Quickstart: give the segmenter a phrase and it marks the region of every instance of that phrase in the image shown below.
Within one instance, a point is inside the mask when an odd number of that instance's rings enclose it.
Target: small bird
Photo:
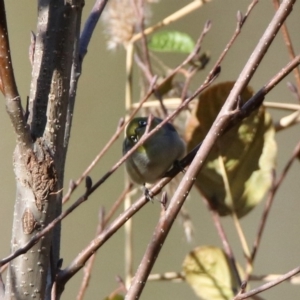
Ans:
[[[137,149],[126,161],[126,168],[131,180],[138,184],[153,183],[162,177],[172,166],[175,162],[184,156],[186,148],[185,143],[179,136],[176,130],[172,124],[166,123],[162,128],[148,139],[140,146]],[[126,129],[126,136],[123,145],[123,155],[127,153],[140,139],[145,132],[147,126],[148,118],[144,117],[139,117],[133,119],[128,125]],[[154,117],[151,122],[149,130],[150,131],[163,121],[160,118]]]

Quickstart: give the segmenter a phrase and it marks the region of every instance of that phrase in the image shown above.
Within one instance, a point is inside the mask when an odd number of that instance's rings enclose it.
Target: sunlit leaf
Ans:
[[[148,45],[151,50],[159,52],[170,52],[189,53],[193,50],[195,45],[194,42],[190,36],[185,33],[180,32],[176,31],[162,31],[164,32],[160,32],[153,34],[150,40]]]
[[[185,278],[187,282],[198,296],[205,300],[217,300],[232,299],[235,294],[239,290],[239,286],[237,282],[236,275],[233,271],[224,251],[216,247],[208,246],[203,246],[195,249],[186,257],[183,263],[183,269],[185,274]],[[241,268],[237,264],[237,268],[240,276],[242,276]]]
[[[196,181],[196,185],[204,196],[208,199],[213,207],[223,216],[230,214],[235,211],[239,218],[245,215],[262,200],[264,195],[271,185],[272,173],[275,164],[276,152],[276,144],[274,138],[275,132],[270,115],[262,107],[240,123],[220,137],[218,142],[209,155],[205,165],[198,176]],[[188,143],[188,149],[190,150],[203,140],[216,117],[234,84],[232,81],[215,85],[200,95],[199,101],[188,123],[186,131],[186,136]],[[251,97],[253,93],[251,89],[247,88],[241,93],[242,104]],[[224,185],[227,179],[228,185]]]

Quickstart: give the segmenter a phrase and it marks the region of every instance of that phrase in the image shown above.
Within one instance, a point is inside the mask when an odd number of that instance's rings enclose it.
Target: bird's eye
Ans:
[[[139,126],[143,127],[147,125],[147,122],[145,121],[139,121]]]

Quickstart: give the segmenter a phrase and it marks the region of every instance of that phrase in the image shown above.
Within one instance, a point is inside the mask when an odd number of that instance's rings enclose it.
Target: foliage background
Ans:
[[[65,187],[71,179],[76,179],[106,143],[116,128],[119,118],[124,116],[125,54],[122,48],[115,52],[108,52],[102,26],[97,27],[83,66],[83,74],[79,82],[74,121],[65,174]],[[278,193],[270,215],[255,264],[254,274],[284,273],[297,266],[300,249],[299,236],[299,164],[295,163]],[[222,0],[214,0],[197,11],[169,27],[186,32],[196,39],[207,19],[212,20],[212,29],[204,41],[202,50],[209,50],[212,58],[208,66],[197,78],[194,87],[201,83],[234,31],[237,10],[245,11],[250,1]],[[123,189],[123,169],[121,168],[82,206],[69,216],[63,223],[61,256],[65,266],[91,239],[95,233],[100,205],[109,208]],[[195,238],[191,244],[186,243],[182,226],[176,222],[154,267],[154,272],[179,271],[185,254],[196,246],[204,244],[222,246],[210,217],[197,192],[193,192],[187,204],[191,214],[195,229]],[[36,4],[26,1],[6,1],[6,5],[12,55],[16,78],[20,94],[24,102],[29,91],[31,68],[28,58],[28,48],[30,41],[30,31],[36,29]],[[9,252],[13,208],[15,195],[14,176],[12,168],[12,154],[15,143],[15,137],[3,101],[0,113],[0,126],[1,130],[0,155],[1,200],[0,204],[1,238],[0,257],[6,256]],[[246,23],[240,36],[222,65],[222,72],[217,81],[235,80],[274,13],[271,0],[259,2]],[[119,230],[99,251],[86,299],[102,299],[117,287],[115,275],[123,276],[123,230]],[[150,203],[134,217],[135,268],[136,269],[150,238],[160,212],[160,205]],[[288,55],[281,35],[279,33],[250,84],[256,91],[288,62]],[[197,299],[192,290],[184,283],[155,283],[147,283],[141,299]],[[299,139],[299,125],[278,134],[276,138],[278,145],[278,173],[282,168]],[[152,24],[190,2],[185,0],[165,0],[153,6]],[[299,287],[284,283],[260,295],[269,299],[296,299],[299,295]],[[112,166],[121,156],[121,139],[111,150],[91,173],[92,178],[98,178]],[[250,244],[254,238],[263,206],[262,204],[241,221]],[[300,6],[297,2],[287,24],[297,53],[300,48],[299,30],[300,22]],[[296,102],[286,87],[285,82],[294,80],[291,75],[268,95],[266,101]],[[229,218],[222,219],[230,241],[234,246],[235,254],[240,262],[244,261],[235,230]],[[63,299],[75,299],[82,276],[81,272],[68,284]],[[162,59],[173,67],[185,57],[180,55],[161,54]],[[85,20],[94,2],[87,0],[84,10],[83,20]],[[272,112],[275,120],[282,116],[277,112]],[[135,100],[138,100],[138,89],[136,85]],[[79,188],[73,199],[83,191]]]

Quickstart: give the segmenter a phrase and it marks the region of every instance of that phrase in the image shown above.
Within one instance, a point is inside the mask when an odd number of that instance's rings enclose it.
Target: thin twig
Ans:
[[[251,259],[250,258],[250,253],[247,241],[245,236],[238,218],[236,213],[233,199],[232,195],[231,188],[226,170],[224,161],[222,155],[218,155],[219,166],[224,186],[225,191],[228,198],[228,204],[229,202],[232,209],[232,211],[231,215],[241,243],[244,254],[247,260]],[[238,284],[241,285],[241,282]]]
[[[269,274],[267,275],[251,275],[249,279],[251,281],[262,281],[269,282],[277,279],[284,275],[280,274]],[[300,276],[295,276],[288,279],[287,280],[290,284],[299,285],[300,283]]]
[[[193,50],[182,63],[177,66],[176,68],[169,72],[168,76],[163,79],[160,83],[160,84],[155,86],[155,89],[158,90],[168,81],[180,70],[186,65],[191,62],[198,53],[199,53],[202,42],[206,34],[207,34],[211,27],[211,22],[207,21],[205,24],[203,29],[199,37]],[[219,66],[214,66],[211,71],[209,75],[207,77],[207,82],[204,83],[203,86],[209,85],[211,81],[220,72],[220,70]],[[135,109],[134,112],[136,112],[141,108],[145,101],[143,101],[138,104],[134,104],[132,107],[136,108]],[[177,109],[179,109],[179,111],[172,114],[172,118],[174,116],[182,110],[188,104],[185,104],[181,103],[181,106]],[[126,102],[126,109],[129,109],[131,107],[131,103],[128,99]],[[154,86],[154,82],[158,79],[156,77],[152,79],[152,84],[151,82],[150,86]],[[193,97],[194,96],[190,96],[188,102],[190,102]],[[130,73],[126,75],[130,78],[131,78],[131,73]],[[167,120],[171,120],[170,116],[167,118]],[[198,92],[197,91],[193,94],[197,94]],[[165,123],[161,123],[162,126]],[[127,95],[126,93],[126,98],[127,99]]]
[[[235,225],[236,230],[239,237],[240,242],[244,253],[244,255],[247,261],[251,260],[250,259],[250,252],[246,237],[242,228],[241,224],[237,215],[235,211],[233,211],[231,217],[232,215],[234,225]]]
[[[123,119],[121,119],[118,124],[116,132],[114,134],[106,144],[104,147],[94,159],[92,162],[87,168],[76,181],[77,182],[71,182],[73,183],[70,187],[68,191],[63,198],[62,202],[64,204],[69,200],[71,195],[74,191],[86,177],[96,165],[97,163],[104,155],[110,148],[115,141],[117,140],[124,129],[125,125]]]
[[[185,100],[187,98],[188,90],[189,87],[193,77],[195,76],[198,70],[198,68],[192,66],[187,72],[186,77],[181,93],[181,101]]]
[[[146,66],[147,71],[146,74],[146,78],[148,78],[149,83],[153,77],[153,74],[150,60],[148,47],[147,44],[147,39],[145,34],[144,31],[145,24],[144,23],[145,19],[144,14],[145,9],[144,8],[144,1],[142,0],[136,1],[132,0],[131,2],[133,7],[134,7],[139,23],[140,31],[142,35],[141,37],[141,41],[143,54],[144,62]]]
[[[133,221],[131,217],[124,225],[124,257],[125,261],[124,270],[125,282],[126,290],[130,285],[130,283],[132,279],[133,273],[133,265],[134,261],[133,254]],[[124,210],[127,210],[132,205],[132,201],[131,194],[126,193],[125,198],[126,196],[124,203]],[[130,180],[127,173],[126,173],[125,178],[127,185]]]
[[[0,266],[4,264],[18,256],[25,253],[43,236],[52,229],[53,229],[56,224],[60,222],[67,216],[75,209],[80,205],[85,202],[92,193],[100,186],[119,168],[128,157],[134,153],[134,151],[148,139],[158,131],[172,118],[188,105],[190,101],[191,101],[197,96],[206,88],[211,84],[216,77],[212,77],[210,82],[201,85],[190,98],[186,99],[169,117],[165,119],[146,135],[143,135],[139,142],[118,161],[111,169],[107,172],[85,193],[80,197],[67,209],[51,222],[43,229],[35,235],[22,247],[7,257],[0,261]],[[145,197],[141,198],[145,200]],[[138,110],[139,108],[135,109]],[[136,213],[137,211],[133,212]]]
[[[124,200],[127,194],[129,193],[133,186],[133,183],[130,182],[125,188],[119,197],[115,202],[110,210],[106,215],[104,221],[104,227],[108,224],[114,214],[120,206]]]
[[[284,0],[272,19],[261,38],[254,50],[248,61],[240,74],[237,80],[228,97],[226,102],[221,111],[223,113],[228,112],[234,107],[236,100],[241,93],[243,89],[247,86],[271,44],[279,30],[281,26],[277,26],[283,24],[285,20],[291,12],[294,4],[296,0]]]
[[[205,160],[209,152],[218,138],[229,126],[236,101],[242,90],[246,87],[267,50],[277,33],[280,27],[278,24],[282,24],[292,10],[294,1],[284,0],[278,11],[273,18],[244,68],[240,75],[220,112],[197,152],[195,158],[186,172],[172,198],[164,216],[160,218],[154,231],[152,239],[146,250],[135,276],[131,286],[126,295],[125,299],[138,299],[140,296],[146,283],[148,276],[158,256],[164,242],[170,230],[177,215],[186,199]]]
[[[288,115],[283,117],[278,121],[275,123],[275,127],[276,131],[277,131],[288,128],[289,127],[293,125],[298,123],[300,118],[300,109],[299,109],[294,112]],[[295,97],[297,100],[299,104],[300,101],[300,94],[297,88],[293,83],[289,82],[287,82],[287,84],[288,88]]]
[[[114,291],[110,293],[108,297],[106,299],[110,300],[110,299],[114,300],[112,299],[119,299],[118,294],[121,293],[126,293],[127,290],[123,280],[120,276],[116,276],[116,280],[119,285]]]
[[[247,11],[244,17],[242,16],[241,12],[238,12],[237,15],[237,21],[236,28],[235,32],[225,47],[217,61],[215,62],[213,70],[216,66],[220,66],[220,65],[224,58],[227,53],[240,33],[242,28],[246,21],[249,15],[256,4],[257,4],[258,0],[253,0],[249,6],[248,5]]]
[[[276,132],[280,131],[284,129],[286,129],[290,127],[299,123],[300,117],[300,110],[298,110],[288,115],[283,117],[278,121],[274,124],[274,125]]]
[[[284,78],[297,66],[300,64],[300,55],[298,55],[284,67],[274,76],[252,97],[244,104],[239,113],[236,114],[233,118],[233,122],[237,122],[241,119],[239,118],[244,118],[249,115],[248,112],[251,112],[259,107],[262,103],[266,94],[268,93]]]
[[[129,111],[132,105],[133,99],[132,95],[133,93],[133,61],[134,45],[133,43],[129,43],[126,47],[126,74],[125,93],[125,108],[127,112]]]
[[[268,108],[274,109],[289,110],[296,111],[300,110],[300,106],[299,104],[285,103],[280,103],[274,102],[264,101],[264,106]]]
[[[162,274],[150,274],[148,278],[148,281],[166,281],[177,282],[181,282],[185,280],[185,274],[182,272],[166,272]]]
[[[295,58],[295,52],[292,43],[287,27],[288,26],[284,23],[281,28],[282,33],[288,52],[291,60]],[[295,68],[294,71],[295,78],[297,83],[298,91],[299,91],[300,91],[300,75],[299,68]],[[280,5],[279,0],[273,0],[273,3],[276,10],[278,10],[279,6]],[[298,92],[298,93],[299,96],[299,92]]]
[[[261,98],[263,94],[261,90],[258,94],[253,97],[252,105],[249,105],[243,109],[246,110],[256,109],[259,105],[255,104],[255,101],[260,103],[261,102]],[[291,67],[292,63],[285,68],[283,72],[281,72],[275,76],[278,81],[280,77],[281,79],[286,76],[287,72],[291,70]],[[273,79],[264,87],[263,92],[266,93],[272,89],[275,85],[277,81]],[[143,196],[142,198],[138,200],[134,206],[134,209],[137,209],[137,205],[139,208],[144,205],[143,201],[145,200]],[[164,179],[159,182],[151,191],[151,193],[155,194],[155,189],[157,189],[161,188],[162,182],[167,181],[167,179]],[[104,241],[103,238],[107,239],[109,237],[108,236],[104,236],[106,237],[102,237],[101,242],[95,247],[94,247],[95,245],[93,242],[93,246],[86,250],[88,251],[95,251],[91,249],[101,246],[99,245],[105,242]],[[113,233],[109,231],[111,230],[117,230],[116,226],[116,222],[108,229],[109,233],[109,235]],[[124,219],[128,218],[128,212],[123,214]],[[88,255],[85,251],[84,255]]]
[[[72,124],[73,118],[73,113],[75,105],[76,92],[79,79],[81,75],[82,69],[82,64],[87,51],[90,40],[100,17],[106,5],[108,0],[96,0],[96,1],[85,24],[79,40],[76,41],[73,56],[73,60],[71,74],[69,95],[69,99],[64,138],[64,146],[67,147],[69,141]],[[80,23],[79,21],[76,30],[76,37],[79,36]]]
[[[118,225],[117,223],[121,219],[117,220],[108,228],[107,229],[108,231],[106,235],[100,235],[97,240],[94,240],[88,248],[82,253],[81,257],[77,257],[73,264],[70,265],[61,275],[61,280],[63,277],[64,281],[64,282],[80,269],[85,260],[84,261],[84,257],[89,257],[93,250],[94,250],[101,246],[104,242],[109,237],[118,229]],[[143,206],[145,202],[145,197],[144,197],[140,199],[142,200],[136,202],[137,205]],[[130,214],[127,210],[122,217],[126,220]],[[166,178],[165,180],[161,180],[161,182],[156,185],[153,189],[160,186],[163,181],[166,181]],[[133,206],[132,210],[137,211],[139,207],[138,207],[134,205]],[[255,104],[254,106],[250,106],[250,108],[256,108]],[[201,158],[202,158],[200,155],[200,162],[202,162]],[[187,172],[186,175],[192,175]],[[283,77],[287,74],[282,74]],[[79,261],[77,260],[81,258],[83,258]],[[255,98],[259,100],[259,97]],[[225,122],[226,126],[229,122],[226,124]],[[192,178],[194,177],[189,177]]]
[[[161,107],[165,115],[166,117],[167,115],[167,110],[162,100],[162,98],[158,91],[159,91],[159,87],[161,87],[165,85],[174,75],[181,71],[183,67],[193,61],[193,60],[199,53],[201,46],[203,40],[205,36],[209,31],[211,28],[211,22],[207,21],[205,24],[203,29],[198,39],[192,52],[188,55],[186,59],[174,69],[169,72],[167,77],[166,77],[161,81],[159,86],[156,87],[154,91],[155,95],[159,101]],[[138,64],[142,66],[142,69],[145,69],[145,73],[147,71],[146,68],[137,56],[136,60]],[[217,67],[218,66],[214,66],[212,70],[216,71]],[[207,77],[210,78],[214,76],[212,73]]]
[[[140,62],[140,65],[142,65],[141,70],[143,70],[146,78],[147,78],[148,82],[150,83],[154,75],[153,74],[151,62],[149,52],[147,40],[147,38],[144,32],[145,27],[144,20],[145,19],[144,14],[144,0],[139,0],[137,4],[136,2],[132,0],[133,4],[135,8],[136,12],[139,22],[140,27],[140,31],[142,35],[141,41],[143,54],[143,62]],[[160,102],[160,105],[165,117],[169,114],[163,102],[163,100],[159,92],[155,88],[154,93],[156,97]],[[136,53],[135,57],[138,62],[138,54]]]
[[[275,76],[260,90],[248,101],[244,105],[241,109],[241,111],[236,118],[233,118],[231,123],[229,123],[228,128],[230,128],[235,125],[238,121],[247,116],[253,111],[259,107],[263,100],[265,95],[281,80],[290,72],[291,72],[294,66],[300,64],[300,55],[291,62],[280,72]],[[34,236],[32,238],[28,243],[4,259],[0,260],[0,266],[8,262],[18,256],[25,253],[44,235],[76,208],[86,200],[86,194],[80,197],[73,205],[50,223],[41,231]],[[111,174],[113,170],[114,170],[120,165],[135,151],[135,147],[139,147],[144,140],[142,138],[137,145],[122,158],[111,170],[104,175],[90,191],[90,194],[101,185]],[[169,182],[171,178],[178,174],[181,170],[177,167],[173,167],[166,175],[167,177],[159,181],[151,190],[151,194],[155,195],[160,191],[163,186]],[[119,219],[107,229],[107,234],[104,238],[108,239],[118,228],[116,228],[120,223],[124,222],[135,213],[132,214],[131,215],[129,210],[119,217]],[[193,159],[202,144],[201,143],[191,151],[180,163],[184,167],[188,165]],[[209,84],[201,86],[190,98],[186,99],[178,109],[179,111],[185,107],[189,102],[206,88]],[[177,113],[176,111],[167,118],[151,131],[145,139],[150,137],[156,132]],[[132,207],[137,207],[141,208],[147,201],[144,204],[145,197],[141,197]],[[96,250],[99,247],[94,245]],[[123,217],[125,220],[121,221]],[[139,106],[135,109],[138,110]],[[213,81],[214,78],[210,79]]]
[[[82,61],[87,52],[87,49],[93,33],[95,29],[99,19],[108,1],[109,0],[97,0],[94,5],[88,19],[87,20],[84,26],[84,28],[80,37],[80,47],[79,52],[81,62]]]
[[[128,115],[133,102],[133,62],[134,44],[130,42],[126,47],[126,72],[125,95],[125,108]],[[125,259],[127,254],[127,248],[128,250],[127,244],[132,244],[131,239],[132,241],[132,221],[131,219],[124,225],[125,235]],[[128,209],[131,205],[131,198],[129,194],[125,194],[124,205],[124,210]],[[130,268],[125,260],[125,278],[131,277]],[[149,85],[154,87],[154,82],[156,82],[156,79]],[[139,105],[135,112],[142,106],[140,102]],[[131,233],[129,237],[126,233],[126,231]],[[126,116],[126,119],[131,119],[130,116]],[[130,265],[133,263],[129,260]],[[132,115],[134,115],[134,111],[133,113]]]
[[[259,287],[253,289],[248,292],[238,295],[233,298],[233,300],[239,300],[246,299],[258,294],[271,288],[281,283],[286,280],[290,279],[293,276],[299,273],[300,273],[300,266],[296,268],[281,276],[275,280],[274,280]]]
[[[237,268],[236,261],[234,254],[231,248],[224,229],[221,222],[220,217],[217,211],[214,210],[210,203],[212,202],[208,201],[203,195],[202,197],[206,205],[211,213],[213,221],[223,245],[224,252],[225,252],[228,259],[231,265],[231,269],[233,272],[235,276],[236,281],[239,286],[242,284],[242,279],[241,281],[240,275]]]
[[[138,201],[135,202],[129,210],[125,212],[118,218],[95,240],[87,248],[63,273],[59,274],[60,279],[64,278],[64,283],[81,268],[85,261],[83,257],[89,257],[91,253],[100,247],[113,233],[117,231],[122,224],[123,224],[144,205],[148,202],[145,197],[141,197]],[[1,265],[8,261],[29,250],[32,245],[47,232],[51,229],[75,208],[85,201],[82,197],[78,199],[77,204],[73,205],[68,211],[63,213],[51,223],[41,232],[32,238],[32,240],[24,247],[20,249],[5,259],[1,260]],[[255,110],[260,104],[264,95],[272,89],[275,86],[271,84],[266,86],[253,97],[251,105],[245,106],[249,101],[245,104],[244,111],[242,115],[246,116],[251,111]],[[150,190],[153,195],[161,189],[163,185],[170,181],[170,178],[163,178]],[[280,72],[276,78],[279,80],[283,78],[287,75],[288,71],[291,71],[293,62],[286,67],[284,72]],[[174,116],[172,114],[147,135],[148,138],[157,131],[170,119]],[[91,188],[91,193],[109,177],[109,172],[104,176]],[[189,163],[192,159],[199,146],[183,159],[181,163]],[[205,89],[209,85],[202,85],[195,93],[193,96]],[[178,110],[183,110],[184,104],[188,104],[191,99],[189,98],[180,106]],[[168,176],[180,171],[174,167],[172,171],[168,172]],[[132,153],[128,152],[127,156],[122,158],[116,165],[120,164]],[[75,264],[79,261],[78,260],[83,261],[78,265]],[[137,143],[136,147],[140,146]],[[73,270],[70,272],[67,270]]]
[[[62,285],[63,285],[75,274],[81,269],[85,262],[90,256],[95,251],[107,240],[129,219],[136,213],[146,204],[149,202],[145,196],[143,196],[133,204],[129,209],[124,212],[114,221],[94,240],[79,254],[67,268],[60,273],[59,277]],[[205,85],[201,85],[194,95],[186,100],[177,110],[164,120],[146,135],[143,135],[139,142],[124,156],[119,161],[112,169],[108,172],[91,188],[90,192],[92,192],[96,189],[111,175],[113,171],[125,161],[142,143],[156,132],[177,113],[182,109],[203,90],[209,85],[209,83]],[[182,169],[174,167],[172,177],[167,177],[159,181],[150,191],[153,196],[160,192],[164,185],[165,185]],[[71,209],[75,209],[74,205],[78,206],[86,200],[79,198],[72,207],[69,208],[67,213],[69,214]],[[64,213],[60,217],[60,219],[65,218]],[[61,221],[59,220],[55,220],[54,222]],[[168,174],[172,174],[169,171]]]
[[[0,299],[4,299],[5,293],[5,285],[2,278],[2,274],[0,272]]]
[[[300,106],[299,104],[287,103],[280,103],[276,102],[264,101],[264,106],[271,109],[275,109],[291,111],[296,111],[300,110]],[[164,100],[165,104],[169,107],[171,107],[174,109],[182,102],[180,98],[168,98]],[[160,105],[158,100],[152,100],[145,103],[144,103],[143,107],[159,107],[159,105]],[[135,103],[131,106],[135,109],[138,104],[139,103]]]
[[[177,66],[176,68],[169,72],[168,76],[164,78],[160,84],[160,86],[161,86],[165,85],[168,80],[172,77],[186,65],[190,63],[195,57],[199,53],[201,46],[203,40],[205,36],[209,31],[211,28],[211,21],[207,21],[204,25],[204,27],[199,37],[193,50],[182,63]],[[215,66],[211,69],[211,72],[207,77],[208,82],[214,75],[219,65]],[[159,87],[156,88],[159,89]]]
[[[137,144],[124,156],[99,180],[94,185],[89,191],[82,196],[78,198],[76,202],[63,212],[51,222],[42,230],[32,237],[28,243],[7,257],[0,261],[0,266],[20,255],[26,253],[33,245],[37,243],[39,239],[52,229],[53,229],[56,224],[60,222],[76,208],[84,202],[86,201],[88,196],[92,193],[109,178],[114,171],[141,145],[149,138],[158,131],[170,120],[183,109],[196,97],[206,88],[212,83],[219,73],[220,69],[216,67],[213,72],[211,71],[206,80],[204,84],[203,84],[196,90],[192,96],[187,99],[169,116],[164,120],[157,126],[148,134],[143,136]],[[152,82],[147,94],[131,114],[131,119],[143,104],[150,96],[153,90],[156,79],[155,77]],[[69,195],[75,190],[76,186],[75,182],[71,182],[73,183],[70,187]],[[209,29],[208,23],[205,27],[204,32]],[[191,54],[186,61],[192,59]],[[187,161],[192,157],[190,154]],[[195,51],[197,54],[197,45]],[[126,124],[122,125],[126,127]],[[129,119],[127,123],[131,120]]]
[[[1,274],[6,271],[8,267],[8,263],[3,265],[0,267],[0,274]]]
[[[189,14],[193,11],[199,8],[204,4],[211,1],[212,0],[194,0],[194,1],[190,3],[181,9],[170,15],[161,21],[154,25],[145,29],[143,33],[144,35],[148,35],[161,28],[162,27],[166,26]],[[131,41],[132,43],[142,38],[142,33],[137,33],[132,37]]]
[[[99,235],[96,239],[92,241],[86,249],[80,253],[80,255],[64,270],[59,275],[60,280],[62,285],[66,283],[73,275],[77,273],[80,268],[84,265],[85,261],[89,258],[91,254],[104,244],[123,224],[146,204],[148,203],[147,199],[143,196],[134,203],[128,210],[123,213],[105,229],[103,233]],[[171,177],[176,175],[181,170],[175,167],[165,175],[169,177],[166,177],[161,180],[151,188],[151,194],[155,195],[160,192],[161,188],[171,180]],[[195,149],[184,158],[180,163],[183,167],[189,164],[195,155],[196,151],[199,149],[200,145],[198,145]],[[252,98],[252,102],[256,102],[261,103],[261,98],[265,95],[260,92]],[[254,103],[251,105],[246,107],[247,110],[255,109],[259,106]],[[287,75],[285,72],[281,73],[282,78]],[[245,116],[251,113],[248,110],[248,113],[244,113]],[[269,89],[263,90],[266,92],[272,90],[268,88]],[[235,124],[233,121],[232,126]]]
[[[115,133],[96,157],[93,161],[77,180],[76,182],[72,181],[72,184],[63,199],[63,203],[67,202],[74,191],[90,172],[95,166],[96,164],[100,159],[109,149],[112,145],[117,139],[123,131],[126,126],[133,118],[144,102],[146,102],[151,95],[152,94],[155,83],[155,78],[154,78],[145,97],[139,102],[137,106],[131,114],[128,119],[127,122],[120,121],[118,125],[117,129]]]
[[[89,259],[87,263],[87,265],[84,269],[84,276],[82,280],[81,286],[78,293],[77,298],[77,300],[82,300],[86,291],[90,280],[92,268],[94,264],[96,256],[96,253],[94,253]],[[102,207],[99,212],[99,220],[98,225],[96,231],[96,236],[100,234],[104,227],[104,211]]]
[[[265,206],[257,234],[253,247],[251,255],[251,261],[253,262],[255,258],[262,236],[270,210],[274,200],[276,194],[278,190],[286,176],[293,163],[299,154],[300,152],[300,143],[299,141],[293,152],[291,157],[288,161],[283,170],[281,175],[271,189],[267,200]]]
[[[132,0],[132,4],[136,12],[139,22],[140,29],[142,34],[141,45],[142,43],[143,57],[143,63],[136,54],[137,62],[142,66],[142,70],[144,70],[145,76],[149,82],[153,81],[153,76],[147,44],[146,36],[144,33],[144,16],[143,1],[139,1],[136,3]],[[125,225],[124,229],[125,231],[125,281],[127,288],[130,285],[132,276],[133,268],[133,247],[132,224],[131,218]],[[156,88],[154,92],[159,101],[165,116],[167,116],[167,110],[164,105],[161,97],[157,91]],[[129,208],[131,204],[131,199],[129,194],[124,203],[124,208],[125,210]],[[198,48],[192,53],[193,57],[199,50],[200,46],[200,42],[197,44]],[[129,73],[128,79],[131,79],[132,69],[132,64],[129,69],[130,73]],[[128,108],[129,101],[126,99],[126,108]],[[131,84],[128,82],[126,86],[131,88]],[[204,37],[204,34],[201,34],[202,38]],[[147,128],[146,131],[144,135],[148,134],[147,133]],[[170,78],[171,74],[167,77]],[[131,99],[129,103],[132,103]],[[148,130],[150,127],[148,125]],[[150,122],[147,123],[150,125]]]

